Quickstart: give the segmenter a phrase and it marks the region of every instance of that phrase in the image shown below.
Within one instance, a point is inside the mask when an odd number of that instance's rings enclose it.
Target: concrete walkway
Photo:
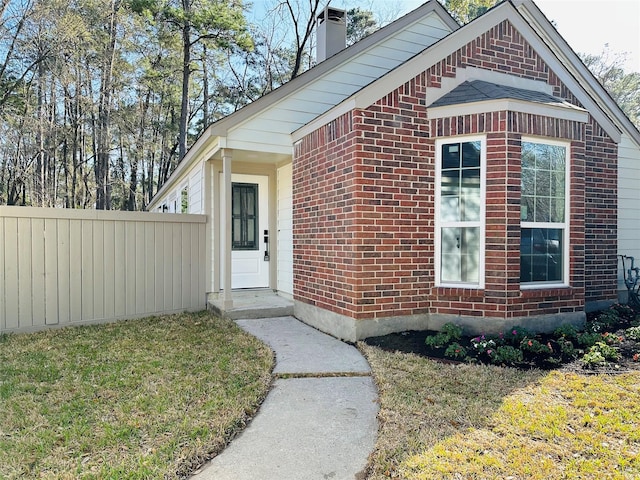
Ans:
[[[374,447],[377,433],[377,392],[366,361],[355,348],[320,332],[291,317],[236,321],[239,326],[268,344],[276,353],[275,379],[272,388],[257,414],[246,429],[227,448],[191,478],[199,480],[295,480],[318,479],[349,480],[363,478],[362,472]]]

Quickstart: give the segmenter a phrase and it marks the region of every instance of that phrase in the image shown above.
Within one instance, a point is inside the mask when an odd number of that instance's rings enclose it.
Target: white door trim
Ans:
[[[231,250],[231,283],[232,289],[247,288],[265,288],[270,286],[270,262],[264,259],[267,246],[264,240],[264,230],[269,231],[269,177],[264,175],[232,174],[231,183],[258,184],[258,250]],[[226,208],[224,201],[224,182],[221,182],[221,208]],[[221,235],[221,251],[223,255],[226,250],[224,243],[224,235]],[[221,268],[221,284],[224,278],[224,268]],[[224,260],[219,264],[224,267]],[[224,230],[224,226],[220,224],[220,228]]]

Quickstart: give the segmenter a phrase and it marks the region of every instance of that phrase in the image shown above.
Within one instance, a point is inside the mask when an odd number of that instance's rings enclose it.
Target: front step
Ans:
[[[293,315],[293,301],[278,295],[271,290],[265,289],[257,290],[240,290],[232,292],[233,307],[226,310],[223,308],[221,299],[211,299],[208,304],[208,309],[218,315],[232,320],[283,317]]]

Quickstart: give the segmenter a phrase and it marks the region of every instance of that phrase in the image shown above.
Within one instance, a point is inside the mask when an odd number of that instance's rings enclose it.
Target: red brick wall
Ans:
[[[618,265],[617,252],[617,187],[618,153],[617,146],[606,134],[596,122],[592,121],[586,126],[585,159],[585,175],[584,179],[586,200],[585,209],[585,276],[586,302],[603,300],[617,299],[617,271]]]
[[[352,125],[352,114],[348,113],[317,130],[295,145],[295,161],[293,165],[294,245],[294,295],[308,303],[347,315],[355,310],[355,294],[358,290],[360,281],[356,259],[354,236],[357,217],[356,196],[358,189],[354,176],[359,168],[354,158],[356,146]]]
[[[555,94],[577,104],[571,93],[510,24],[504,22],[363,110],[356,110],[317,130],[296,145],[294,156],[294,294],[297,299],[357,319],[407,315],[427,312],[508,318],[520,316],[582,311],[585,300],[615,299],[616,208],[617,147],[594,122],[584,124],[513,112],[497,112],[428,121],[425,100],[426,87],[439,87],[443,76],[455,76],[457,67],[474,66],[544,81],[553,86]],[[440,288],[434,287],[434,151],[436,138],[479,133],[487,135],[486,260],[484,290]],[[520,192],[520,136],[535,135],[571,141],[571,220],[570,289],[519,290]]]

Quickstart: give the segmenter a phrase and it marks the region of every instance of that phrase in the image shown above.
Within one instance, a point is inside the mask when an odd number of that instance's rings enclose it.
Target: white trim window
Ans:
[[[436,141],[436,183],[435,194],[436,210],[435,214],[436,232],[436,285],[440,286],[484,288],[485,212],[485,190],[486,144],[485,138],[476,136],[445,139]]]
[[[528,287],[568,286],[569,258],[569,169],[570,147],[569,143],[549,140],[523,138],[521,158],[521,217],[520,276],[521,286]]]

